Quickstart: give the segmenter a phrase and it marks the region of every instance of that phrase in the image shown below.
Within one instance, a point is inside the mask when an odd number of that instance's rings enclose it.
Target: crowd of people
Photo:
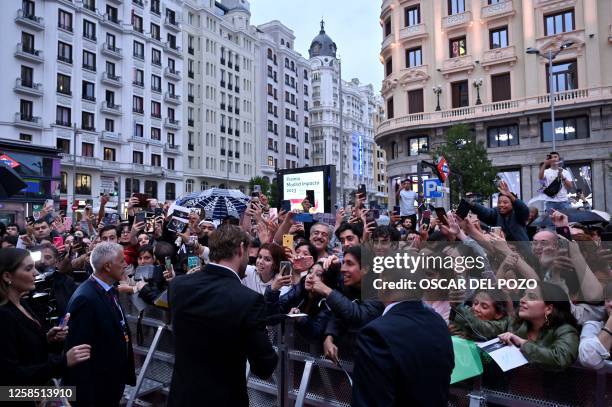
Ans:
[[[132,334],[118,297],[136,298],[151,307],[167,295],[172,317],[176,362],[168,405],[248,405],[243,368],[247,359],[252,373],[267,378],[276,368],[277,358],[265,330],[279,315],[296,314],[296,330],[306,341],[319,346],[326,357],[339,364],[343,355],[355,355],[353,405],[444,405],[453,364],[451,334],[481,342],[497,337],[504,343],[518,347],[529,363],[546,371],[561,371],[577,363],[598,370],[609,360],[612,346],[612,254],[602,236],[609,236],[607,227],[571,223],[558,200],[546,205],[551,227],[535,227],[533,212],[502,180],[496,207],[490,208],[463,199],[457,209],[443,212],[423,204],[407,179],[395,196],[400,210],[383,212],[366,208],[365,196],[357,194],[350,205],[336,209],[335,224],[296,221],[298,211],[271,211],[267,196],[260,194],[239,218],[207,219],[205,211],[193,208],[183,231],[171,227],[172,203],[145,202],[135,196],[129,199],[126,219],[106,214],[107,197],[103,197],[97,213],[88,206],[80,222],[70,223],[50,205],[25,225],[0,225],[0,323],[6,328],[0,338],[0,382],[4,385],[45,385],[53,378],[61,378],[64,384],[77,386],[77,405],[118,405],[125,385],[135,383]],[[457,257],[472,253],[485,259],[484,266],[459,272],[446,266],[423,270],[426,278],[496,280],[529,279],[539,283],[533,289],[428,289],[407,300],[393,292],[381,292],[379,298],[364,295],[366,278],[371,272],[370,258],[404,251],[416,256],[434,251]],[[559,190],[570,187],[567,177],[552,159],[552,172],[543,168],[541,177],[562,183]],[[306,197],[300,207],[307,212],[312,204]]]

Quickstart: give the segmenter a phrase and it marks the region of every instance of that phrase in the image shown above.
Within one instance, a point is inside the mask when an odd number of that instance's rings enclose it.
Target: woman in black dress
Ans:
[[[34,282],[37,272],[29,252],[22,249],[6,248],[0,250],[0,325],[2,329],[0,336],[0,382],[4,385],[46,385],[54,377],[61,377],[66,368],[90,359],[90,346],[86,344],[75,346],[65,353],[61,352],[63,341],[67,334],[67,327],[55,327],[45,333],[40,324],[25,302],[21,300],[23,296],[35,288]]]

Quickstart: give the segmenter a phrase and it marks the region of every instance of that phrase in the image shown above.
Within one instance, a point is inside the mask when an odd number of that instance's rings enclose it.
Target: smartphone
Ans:
[[[35,220],[34,216],[28,216],[26,219],[26,223],[29,225],[34,223],[35,221]]]
[[[149,196],[147,194],[139,193],[135,193],[131,196],[138,198],[139,202],[136,206],[136,207],[145,208],[147,207],[148,203]]]
[[[103,222],[105,225],[114,224],[112,225],[116,224],[117,220],[117,214],[115,213],[105,213],[104,217]]]
[[[155,229],[155,218],[153,213],[147,212],[145,214],[146,223],[145,226],[145,233],[153,233]]]
[[[146,216],[145,212],[143,211],[139,212],[135,215],[135,219],[134,222],[137,223],[145,222]]]
[[[303,256],[305,257],[300,257],[295,259],[293,263],[294,267],[297,269],[301,270],[305,270],[311,267],[314,263],[313,257],[311,256]]]
[[[270,218],[275,217],[279,216],[278,215],[278,211],[277,208],[270,208],[269,211],[269,216]]]
[[[366,185],[364,184],[360,184],[358,187],[357,194],[360,194],[364,199],[366,196]]]
[[[165,259],[165,266],[166,270],[171,270],[173,267],[171,259],[169,256],[166,256]]]
[[[261,192],[261,185],[256,184],[253,188],[252,196],[258,196]],[[253,194],[257,194],[258,195],[253,195]]]
[[[306,190],[306,197],[308,200],[312,208],[313,207],[315,206],[315,191],[313,190]]]
[[[465,219],[468,214],[470,210],[470,206],[468,202],[466,200],[462,199],[461,200],[457,209],[455,213],[458,216],[462,219]]]
[[[448,226],[448,221],[446,216],[446,212],[444,208],[442,207],[436,207],[435,209],[436,215],[439,220],[443,225]]]
[[[400,213],[400,206],[394,206],[393,208],[393,212],[399,215]]]
[[[188,270],[190,270],[192,269],[200,266],[200,258],[196,256],[189,256],[188,259]]]
[[[370,209],[370,211],[369,211],[373,220],[374,218],[375,220],[379,219],[380,215],[380,213],[379,209]]]
[[[297,222],[310,223],[312,223],[314,219],[311,213],[299,213],[294,216],[294,220]]]
[[[502,228],[498,226],[495,226],[490,228],[490,232],[495,235],[499,237],[501,237]]]
[[[66,231],[67,232],[69,232],[71,230],[72,224],[72,218],[70,217],[65,217],[63,220],[63,224]]]
[[[163,209],[161,208],[155,208],[154,213],[156,218],[157,217],[163,216]]]
[[[281,206],[281,210],[282,210],[286,212],[290,212],[291,210],[291,201],[289,200],[283,200]]]
[[[60,237],[54,237],[53,240],[53,245],[57,248],[64,245],[64,241],[63,237],[59,236]]]
[[[45,200],[44,208],[45,207],[54,207],[54,200],[52,199],[49,199]]]
[[[291,274],[293,270],[293,266],[291,262],[289,261],[282,261],[281,260],[279,269],[282,276],[292,275]]]
[[[429,210],[424,210],[422,213],[422,223],[425,225],[430,225],[431,211]]]
[[[287,247],[293,249],[294,245],[294,236],[291,234],[284,234],[283,237],[283,247]]]

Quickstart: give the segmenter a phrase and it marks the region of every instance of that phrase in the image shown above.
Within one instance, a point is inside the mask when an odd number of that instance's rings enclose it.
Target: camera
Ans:
[[[56,267],[48,266],[41,271],[39,275],[35,277],[35,288],[25,298],[28,303],[38,318],[46,324],[50,326],[55,325],[55,321],[60,317],[57,310],[57,301],[53,293],[53,284],[56,273]]]

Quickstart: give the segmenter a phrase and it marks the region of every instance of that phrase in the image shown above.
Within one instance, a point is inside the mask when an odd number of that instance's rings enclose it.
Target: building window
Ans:
[[[509,43],[508,42],[508,27],[500,27],[502,28],[497,28],[493,30],[490,30],[490,49],[503,48],[508,47]]]
[[[56,148],[65,154],[69,154],[71,153],[70,146],[70,140],[61,138],[57,138],[56,143]]]
[[[487,130],[488,147],[492,148],[499,147],[504,147],[517,145],[519,144],[518,125],[511,125],[509,126],[492,127]]]
[[[456,82],[451,84],[452,92],[452,108],[456,108],[469,106],[469,98],[468,81],[462,81]]]
[[[385,38],[390,35],[391,35],[392,32],[391,19],[390,17],[386,19],[384,23],[384,36]]]
[[[161,103],[154,101],[152,101],[151,104],[151,116],[155,118],[161,118]]]
[[[408,49],[406,51],[406,67],[409,68],[418,66],[422,65],[422,50],[421,46],[416,48]]]
[[[91,195],[91,176],[87,174],[81,174],[77,173],[76,176],[76,191],[75,189],[76,194],[83,195]]]
[[[185,182],[185,192],[188,193],[194,192],[194,187],[195,181],[192,179],[187,179]]]
[[[155,167],[160,167],[161,165],[161,156],[157,154],[151,154],[151,165]]]
[[[133,163],[138,164],[143,164],[143,159],[144,157],[143,152],[139,151],[133,151]]]
[[[138,59],[144,60],[144,44],[140,42],[134,40],[133,45],[133,56]]]
[[[22,141],[31,143],[32,141],[32,136],[33,135],[29,134],[20,133],[19,136],[19,140]]]
[[[167,158],[167,166],[166,168],[170,170],[174,170],[175,168],[175,163],[174,158],[169,158],[171,157]]]
[[[161,141],[161,129],[159,128],[152,127],[151,130],[151,139],[154,140]]]
[[[391,145],[391,155],[392,159],[397,159],[399,156],[399,146],[396,142],[392,142]]]
[[[144,128],[142,124],[138,123],[136,125],[135,123],[134,133],[134,137],[138,137],[142,138],[144,134]]]
[[[116,150],[113,148],[111,148],[105,147],[103,151],[104,160],[107,161],[116,161]]]
[[[83,22],[83,37],[84,37],[93,41],[97,41],[96,32],[96,24],[90,21],[84,19]]]
[[[575,28],[575,18],[574,9],[572,9],[557,13],[544,16],[545,34],[547,36],[555,35],[560,33],[573,31]]]
[[[64,30],[71,32],[73,31],[72,24],[72,14],[69,13],[61,9],[58,9],[58,27]]]
[[[161,51],[157,49],[153,48],[151,49],[152,55],[152,63],[153,65],[161,67],[162,64]]]
[[[64,43],[60,41],[58,41],[58,57],[57,55],[58,60],[67,63],[72,64],[72,46],[69,44]]]
[[[92,71],[96,71],[96,54],[88,51],[83,51],[83,68]]]
[[[138,96],[133,95],[133,112],[138,113],[144,113],[143,106],[143,98]]]
[[[424,112],[424,106],[423,89],[415,89],[417,90],[408,91],[408,104],[409,114],[418,113]]]
[[[114,124],[114,120],[110,119],[105,119],[105,131],[112,132],[114,132],[115,127]]]
[[[72,126],[71,125],[71,109],[67,107],[61,106],[57,106],[56,109],[56,124],[68,127]]]
[[[404,8],[404,25],[407,26],[413,26],[417,25],[421,23],[420,14],[420,5],[419,4],[409,7]]]
[[[386,60],[385,65],[385,75],[388,76],[392,74],[393,70],[393,62],[392,57],[390,57]]]
[[[408,156],[414,156],[419,155],[420,151],[429,150],[429,142],[427,136],[420,137],[414,137],[408,139]]]
[[[394,116],[394,104],[393,97],[390,97],[387,101],[386,105],[387,109],[387,119],[392,119]]]
[[[267,161],[268,166],[273,167],[274,167],[274,160],[272,156],[268,156]],[[270,149],[270,146],[269,147]]]
[[[67,193],[68,175],[67,172],[62,172],[64,171],[60,172],[61,181],[60,182],[60,193],[64,194],[68,194]]]
[[[154,23],[151,23],[150,25],[151,37],[154,39],[159,41],[161,37],[160,36],[160,26]]]
[[[60,93],[67,95],[71,95],[71,88],[70,86],[71,80],[70,76],[65,75],[57,73],[57,92]]]
[[[500,74],[491,76],[491,86],[492,102],[496,102],[511,99],[511,85],[510,72]]]
[[[174,201],[176,198],[176,188],[174,183],[166,183],[165,186],[165,199],[170,201]]]
[[[82,81],[82,98],[89,101],[94,101],[96,100],[95,95],[95,84],[91,82],[86,81]]]
[[[82,144],[82,148],[81,155],[85,157],[93,157],[94,155],[94,144],[90,143],[87,143],[83,142]]]
[[[555,132],[556,140],[561,141],[565,140],[582,139],[589,138],[589,126],[588,117],[584,116],[578,117],[564,118],[555,120]],[[541,140],[544,142],[551,142],[551,123],[549,119],[548,121],[542,121],[541,132]]]
[[[450,58],[454,58],[466,55],[467,51],[467,45],[465,36],[457,38],[451,39],[449,41],[449,45]]]
[[[157,181],[155,181],[145,180],[144,187],[144,193],[152,197],[153,198],[157,198]]]
[[[465,0],[448,0],[448,14],[451,15],[457,14],[465,12]]]
[[[82,114],[82,123],[81,127],[83,130],[94,131],[95,131],[95,121],[94,114],[92,113],[83,111]]]
[[[156,92],[161,92],[162,90],[161,77],[156,75],[152,74],[151,79],[151,89]]]
[[[576,89],[578,88],[578,83],[577,64],[575,59],[570,61],[566,61],[553,63],[552,73],[553,77],[553,88],[554,92],[561,92]],[[550,92],[550,84],[547,79],[547,92]],[[546,68],[548,73],[549,66],[547,63]]]

